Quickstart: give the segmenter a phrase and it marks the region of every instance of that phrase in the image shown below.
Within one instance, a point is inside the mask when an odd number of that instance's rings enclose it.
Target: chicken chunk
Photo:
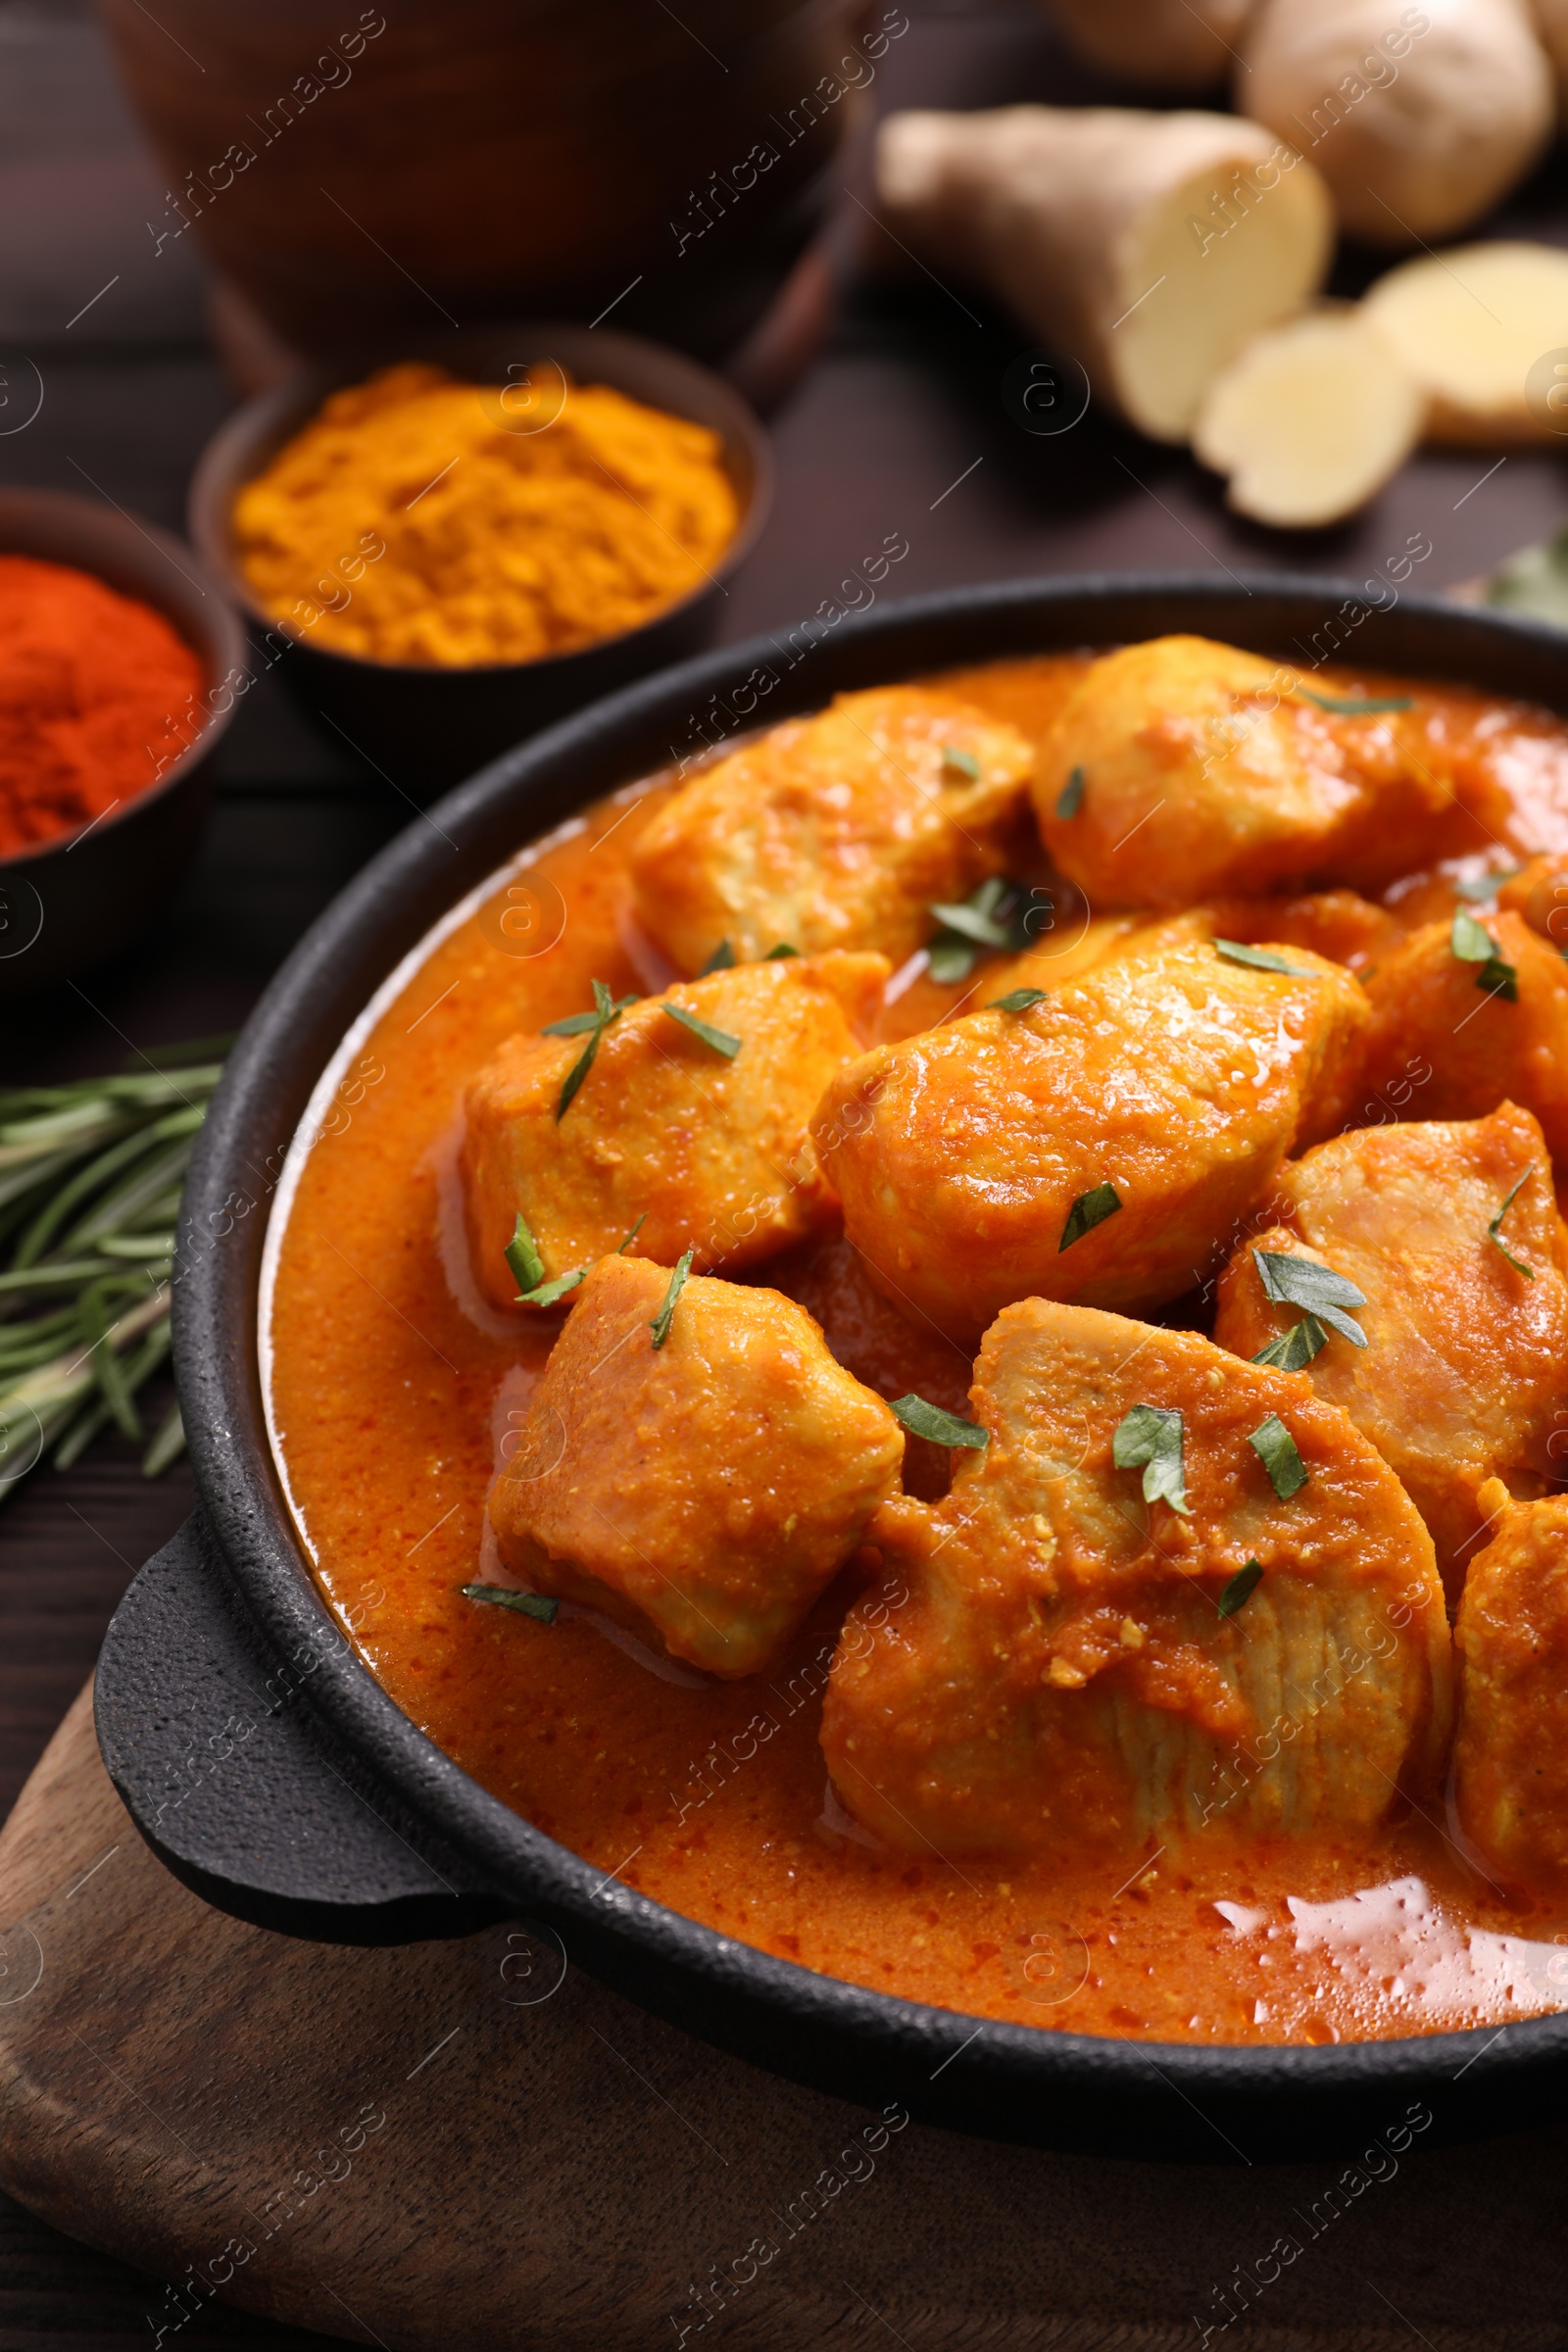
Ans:
[[[764,1671],[861,1540],[874,1509],[896,1484],[904,1434],[887,1406],[833,1360],[812,1318],[779,1293],[695,1276],[679,1289],[661,1343],[658,1324],[674,1287],[669,1270],[645,1259],[615,1255],[591,1270],[531,1399],[514,1458],[494,1486],[489,1512],[503,1563],[535,1590],[593,1605],[681,1659],[727,1679]]]
[[[1214,893],[1249,893],[1321,873],[1354,885],[1387,881],[1451,848],[1475,847],[1475,830],[1423,734],[1419,747],[1404,736],[1423,732],[1398,709],[1327,709],[1293,667],[1200,638],[1174,635],[1122,648],[1096,661],[1064,706],[1038,768],[1034,791],[1042,834],[1059,867],[1101,906],[1179,906]]]
[[[1125,1845],[1225,1823],[1254,1835],[1368,1830],[1388,1815],[1399,1786],[1419,1793],[1439,1772],[1449,1722],[1449,1636],[1430,1539],[1396,1480],[1363,1438],[1299,1376],[1240,1365],[1204,1338],[1032,1298],[1008,1308],[985,1336],[971,1397],[990,1445],[963,1454],[948,1497],[933,1507],[894,1496],[871,1522],[887,1581],[848,1617],[824,1708],[822,1742],[838,1795],[862,1824],[900,1850],[1009,1854],[1067,1844]],[[1146,1442],[1128,1446],[1129,1415]]]
[[[890,1400],[913,1394],[940,1409],[963,1419],[973,1371],[972,1351],[946,1339],[925,1318],[909,1319],[895,1307],[873,1282],[861,1258],[842,1236],[807,1244],[768,1264],[768,1274],[775,1287],[797,1301],[815,1319],[834,1357],[874,1393]],[[950,1449],[906,1431],[902,1483],[905,1491],[932,1499],[948,1491],[951,1468]]]
[[[1331,1266],[1366,1296],[1351,1317],[1366,1337],[1364,1348],[1332,1328],[1304,1370],[1317,1394],[1346,1412],[1395,1470],[1429,1527],[1449,1593],[1456,1598],[1484,1519],[1477,1499],[1484,1483],[1496,1477],[1521,1497],[1543,1494],[1555,1480],[1556,1461],[1548,1450],[1568,1387],[1568,1235],[1557,1212],[1543,1133],[1533,1116],[1506,1102],[1489,1119],[1460,1123],[1415,1123],[1348,1133],[1322,1144],[1280,1171],[1269,1207],[1286,1222],[1239,1250],[1220,1286],[1216,1342],[1249,1359],[1303,1318],[1301,1304],[1270,1302],[1253,1256],[1303,1255]],[[1495,1236],[1490,1229],[1512,1195]]]
[[[997,999],[1022,989],[1056,990],[1129,952],[1141,952],[1157,926],[1146,916],[1129,913],[1111,916],[1089,916],[1059,936],[1048,932],[1038,945],[983,966],[955,1012],[959,1014],[993,1004]]]
[[[1498,908],[1519,914],[1535,932],[1560,951],[1568,950],[1568,854],[1538,855],[1500,884],[1497,899]]]
[[[1494,1869],[1524,1883],[1568,1877],[1568,1496],[1515,1502],[1500,1482],[1483,1489],[1480,1500],[1496,1531],[1471,1566],[1455,1629],[1459,1704],[1454,1753],[1454,1800],[1460,1825]]]
[[[959,1010],[968,1010],[1021,987],[1049,989],[1062,986],[1103,963],[1129,954],[1147,954],[1169,943],[1220,938],[1252,946],[1270,942],[1283,949],[1302,948],[1358,971],[1376,952],[1400,937],[1399,926],[1387,911],[1351,891],[1338,889],[1291,898],[1239,898],[1205,901],[1175,915],[1153,918],[1147,912],[1092,917],[1043,938],[1039,945],[985,968]]]
[[[1401,1081],[1416,1080],[1412,1105],[1427,1119],[1463,1120],[1485,1117],[1506,1100],[1525,1106],[1539,1120],[1553,1161],[1568,1159],[1568,964],[1513,911],[1425,924],[1377,961],[1364,983],[1373,1016],[1364,1046],[1363,1078],[1369,1099],[1389,1098]],[[1459,943],[1472,952],[1468,957],[1455,953],[1456,929]],[[1487,960],[1483,938],[1495,954]]]
[[[1229,1246],[1288,1150],[1336,1125],[1366,1010],[1359,986],[1340,967],[1296,950],[1287,972],[1230,961],[1205,940],[1185,935],[1149,954],[1124,953],[1023,1012],[989,1009],[873,1052],[844,1068],[829,1086],[811,1126],[820,1156],[841,1196],[848,1234],[889,1295],[960,1340],[977,1336],[1005,1303],[1031,1295],[1127,1308],[1152,1308],[1200,1281],[1217,1245]]]
[[[1384,908],[1348,889],[1338,888],[1287,898],[1237,898],[1209,901],[1197,910],[1217,936],[1254,945],[1270,942],[1285,948],[1302,948],[1358,971],[1401,935],[1397,921]]]
[[[739,961],[760,958],[781,943],[808,955],[832,948],[878,950],[901,964],[934,930],[931,904],[961,902],[984,878],[1003,870],[1010,828],[1024,805],[1034,754],[1015,728],[950,695],[905,686],[839,696],[824,713],[781,725],[699,774],[653,816],[634,848],[631,862],[639,920],[681,971],[696,972],[725,939]]]
[[[485,1296],[502,1307],[517,1298],[520,1287],[504,1254],[522,1215],[548,1280],[585,1267],[620,1246],[639,1220],[638,1251],[668,1266],[691,1248],[699,1270],[739,1269],[836,1222],[838,1204],[807,1134],[809,1113],[834,1073],[856,1057],[880,1003],[888,967],[880,956],[836,954],[727,969],[626,1005],[603,1030],[589,1071],[563,1113],[563,1089],[594,1032],[512,1039],[468,1088],[461,1161],[474,1269]],[[728,1041],[721,1050],[682,1023],[682,1013]]]

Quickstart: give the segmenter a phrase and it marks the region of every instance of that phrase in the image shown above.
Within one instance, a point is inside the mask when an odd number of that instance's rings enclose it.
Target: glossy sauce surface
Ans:
[[[1209,2041],[1324,2042],[1435,2031],[1568,2006],[1568,1910],[1511,1902],[1459,1857],[1440,1809],[1404,1815],[1364,1843],[1240,1844],[1219,1825],[1197,1841],[1091,1862],[1004,1867],[881,1850],[835,1804],[817,1741],[821,1694],[850,1591],[841,1579],[769,1680],[722,1686],[650,1654],[596,1617],[564,1607],[553,1627],[463,1598],[461,1585],[499,1576],[484,1521],[487,1491],[559,1325],[553,1317],[519,1330],[479,1300],[468,1266],[454,1164],[465,1083],[506,1037],[581,1009],[595,976],[618,993],[662,988],[672,975],[627,924],[624,860],[640,824],[670,788],[655,778],[599,805],[497,879],[485,903],[436,940],[347,1051],[299,1164],[272,1268],[267,1369],[275,1445],[323,1591],[386,1690],[442,1748],[498,1796],[593,1864],[685,1914],[810,1969],[979,2016],[1113,2035]],[[1494,840],[1511,851],[1568,848],[1568,725],[1476,696],[1418,687],[1423,716],[1482,777]],[[862,1299],[832,1242],[757,1269],[815,1311],[844,1361],[888,1396],[910,1388],[960,1410],[969,1371],[957,1348]],[[1084,660],[1057,656],[955,673],[945,682],[1039,737]],[[925,1028],[973,991],[906,972],[893,982],[881,1035]],[[1454,902],[1447,876],[1410,877],[1388,898],[1437,913]],[[942,1491],[943,1456],[911,1440],[906,1483],[921,1494]],[[1388,682],[1344,672],[1325,682],[1333,693],[1385,692]],[[1057,890],[1062,949],[1088,910]]]

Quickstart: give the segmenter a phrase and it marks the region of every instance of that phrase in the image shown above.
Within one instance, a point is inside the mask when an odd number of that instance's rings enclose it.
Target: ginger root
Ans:
[[[1453,232],[1485,212],[1531,169],[1550,136],[1554,111],[1551,67],[1519,0],[1425,0],[1395,15],[1391,0],[1264,0],[1250,24],[1233,94],[1250,115],[1307,153],[1332,189],[1341,227],[1373,243],[1396,247]]]
[[[1568,0],[1532,0],[1531,12],[1537,33],[1552,67],[1557,86],[1559,113],[1568,117]]]
[[[1048,11],[1080,58],[1109,74],[1168,94],[1189,94],[1210,89],[1226,76],[1253,0],[1045,0]]]
[[[1251,122],[1208,113],[1019,107],[972,115],[918,112],[894,115],[881,129],[876,158],[877,192],[887,224],[934,270],[984,278],[1045,345],[1078,361],[1096,392],[1142,431],[1169,443],[1185,440],[1209,382],[1256,333],[1298,311],[1323,282],[1334,240],[1329,193],[1312,168]]]
[[[1409,261],[1389,271],[1363,298],[1367,314],[1429,397],[1428,439],[1464,444],[1549,442],[1568,430],[1568,375],[1556,376],[1550,355],[1568,351],[1568,253],[1521,241],[1478,244]],[[1545,381],[1533,380],[1538,364]]]
[[[1363,310],[1347,306],[1304,315],[1256,338],[1209,388],[1192,438],[1200,461],[1229,477],[1228,504],[1266,525],[1313,528],[1339,520],[1363,505],[1396,470],[1421,439],[1426,398]]]

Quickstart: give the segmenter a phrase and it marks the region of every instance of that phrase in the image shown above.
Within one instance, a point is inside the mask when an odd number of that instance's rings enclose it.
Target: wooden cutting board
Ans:
[[[1567,2131],[1446,2151],[1372,2152],[1357,2166],[1182,2168],[1063,2157],[969,2140],[796,2088],[689,2039],[594,1984],[540,1936],[502,1926],[470,1939],[379,1951],[310,1946],[212,1912],[144,1848],[102,1770],[82,1691],[0,1838],[0,2180],[56,2227],[149,2271],[148,2343],[168,2343],[215,2293],[299,2326],[406,2352],[616,2351],[721,2343],[736,2352],[1050,2345],[1056,2352],[1171,2352],[1228,2340],[1257,2352],[1545,2351],[1565,2346]]]

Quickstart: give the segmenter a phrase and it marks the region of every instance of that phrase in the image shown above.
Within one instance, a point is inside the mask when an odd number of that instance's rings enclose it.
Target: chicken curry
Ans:
[[[984,2018],[1141,2038],[1311,2043],[1430,2032],[1568,2006],[1568,723],[1469,690],[1286,665],[1179,636],[849,694],[688,769],[635,782],[529,850],[444,921],[381,991],[324,1077],[285,1169],[263,1287],[264,1370],[278,1465],[323,1592],[392,1697],[480,1783],[599,1869],[718,1931],[817,1971]]]

